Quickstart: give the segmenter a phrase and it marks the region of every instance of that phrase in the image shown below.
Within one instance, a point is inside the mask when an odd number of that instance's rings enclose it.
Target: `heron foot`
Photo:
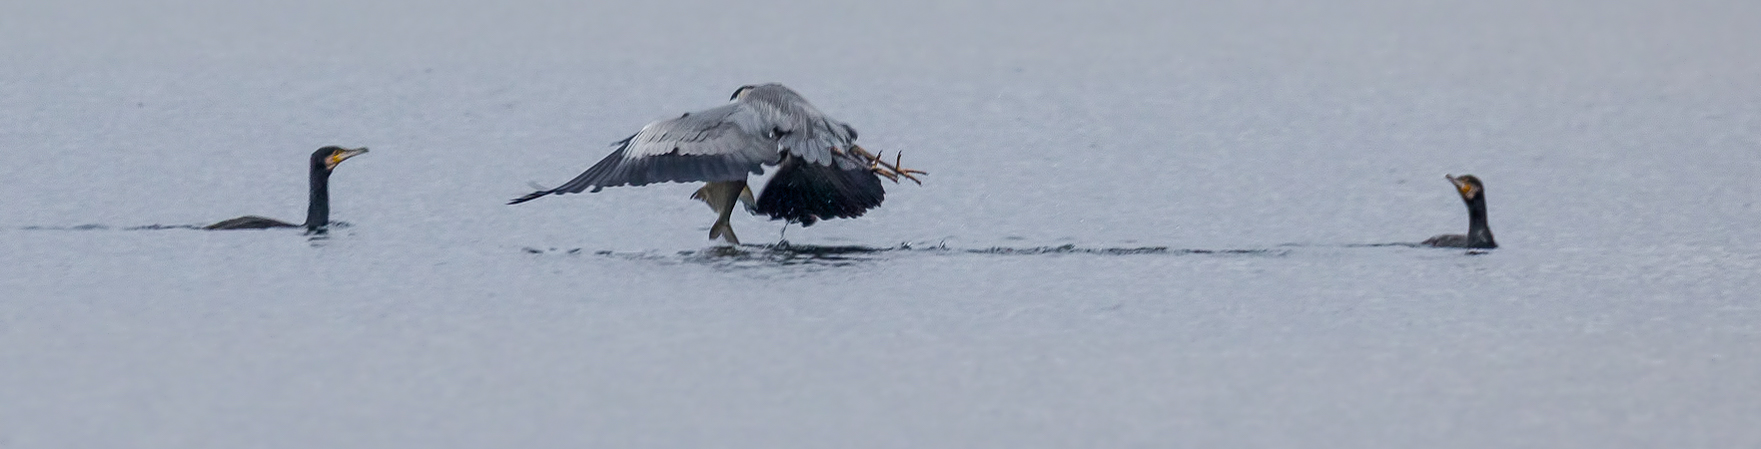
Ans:
[[[906,168],[901,168],[902,153],[895,153],[895,160],[891,163],[886,162],[879,154],[871,154],[858,146],[852,146],[851,153],[869,161],[869,169],[877,174],[899,184],[901,177],[911,180],[920,186],[923,182],[914,175],[928,175],[925,171]]]

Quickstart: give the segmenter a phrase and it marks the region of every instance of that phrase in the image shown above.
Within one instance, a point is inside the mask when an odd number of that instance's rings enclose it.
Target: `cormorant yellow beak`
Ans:
[[[343,161],[358,155],[363,154],[368,152],[368,148],[364,147],[356,149],[343,149],[333,152],[330,156],[325,159],[326,169],[332,170]]]
[[[1458,178],[1451,175],[1446,175],[1446,179],[1450,181],[1458,190],[1460,195],[1464,198],[1472,198],[1475,194],[1475,187],[1467,182],[1462,178]]]

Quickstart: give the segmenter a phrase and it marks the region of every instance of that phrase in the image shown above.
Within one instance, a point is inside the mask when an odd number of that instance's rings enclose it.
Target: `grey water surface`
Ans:
[[[614,2],[221,1],[10,2],[0,21],[0,448],[381,447],[1761,447],[1761,41],[1761,3],[1742,1],[1170,1]],[[784,82],[861,132],[861,143],[931,173],[923,185],[888,185],[887,203],[863,217],[795,228],[743,215],[733,225],[749,246],[720,249],[704,238],[715,216],[680,183],[503,204],[509,198],[569,179],[649,121],[720,104],[740,84]],[[297,222],[305,210],[305,155],[325,144],[372,147],[331,177],[332,218],[349,224],[317,239],[293,230],[209,232],[184,228],[251,213]],[[1501,249],[1479,252],[1393,245],[1466,230],[1466,213],[1444,174],[1481,176]]]

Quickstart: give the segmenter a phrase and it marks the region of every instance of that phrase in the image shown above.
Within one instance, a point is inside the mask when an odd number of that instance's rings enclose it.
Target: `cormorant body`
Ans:
[[[1421,244],[1436,247],[1489,249],[1498,247],[1488,225],[1486,200],[1482,182],[1474,175],[1465,175],[1458,177],[1446,174],[1446,177],[1456,188],[1469,211],[1469,230],[1467,234],[1453,234],[1439,235],[1426,240]]]
[[[204,227],[207,230],[263,229],[289,227],[304,227],[311,233],[321,233],[327,228],[329,221],[328,179],[331,173],[342,161],[367,152],[368,148],[349,149],[333,146],[326,146],[313,152],[310,158],[309,175],[309,200],[306,221],[302,224],[294,224],[259,216],[245,216],[226,220]]]

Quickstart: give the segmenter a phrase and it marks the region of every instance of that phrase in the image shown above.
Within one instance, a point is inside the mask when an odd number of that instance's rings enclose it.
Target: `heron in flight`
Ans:
[[[810,226],[821,219],[854,218],[881,204],[885,193],[879,178],[884,177],[898,184],[901,177],[920,184],[923,171],[899,167],[899,154],[891,163],[855,144],[857,133],[851,126],[826,116],[793,90],[775,83],[738,87],[729,104],[650,123],[635,135],[615,143],[616,150],[575,178],[555,188],[540,190],[509,201],[510,206],[553,194],[597,192],[606,187],[671,182],[706,182],[691,198],[705,201],[718,215],[708,237],[739,245],[729,221],[736,203],[744,203],[749,212]],[[748,184],[749,175],[768,175],[768,179],[759,178],[756,196]]]

